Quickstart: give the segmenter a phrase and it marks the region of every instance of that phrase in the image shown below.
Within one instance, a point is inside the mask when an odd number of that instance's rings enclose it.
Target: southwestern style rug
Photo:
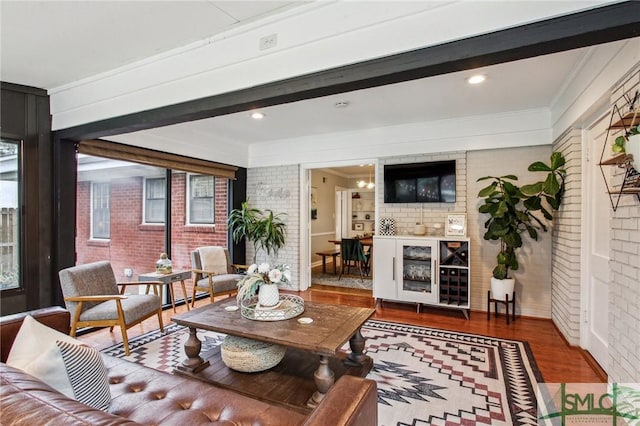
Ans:
[[[384,426],[427,425],[537,425],[536,386],[542,379],[527,342],[518,341],[375,320],[369,320],[361,330],[366,339],[366,353],[373,358],[374,366],[367,377],[376,381],[378,388],[378,410],[379,424]],[[127,359],[157,369],[169,372],[184,359],[183,343],[188,336],[188,329],[171,324],[162,335],[158,330],[130,340],[131,354]],[[202,352],[222,343],[224,335],[211,332],[198,332],[198,336],[203,342]],[[115,357],[125,357],[120,343],[102,351]]]

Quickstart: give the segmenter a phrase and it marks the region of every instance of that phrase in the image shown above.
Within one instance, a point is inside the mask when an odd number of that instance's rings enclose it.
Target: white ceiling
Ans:
[[[2,0],[0,4],[1,26],[1,64],[0,77],[3,81],[50,89],[117,68],[152,55],[197,41],[266,17],[305,4],[299,1],[14,1]],[[295,138],[304,136],[466,116],[474,116],[552,107],[558,95],[589,52],[590,47],[473,70],[487,75],[487,81],[480,86],[469,86],[464,80],[474,72],[467,71],[265,108],[266,117],[262,121],[250,120],[248,112],[244,112],[108,138],[115,141],[130,142],[142,134],[161,140],[174,140],[185,134],[205,135],[201,140],[214,139],[247,145],[267,141]],[[347,108],[335,108],[335,102],[348,101]],[[36,67],[30,58],[39,58]]]
[[[0,0],[1,69],[0,77],[3,81],[47,89],[51,89],[141,60],[150,56],[192,43],[268,16],[307,3],[299,1],[215,1],[211,0],[163,1],[113,1],[91,0],[68,1],[50,0],[44,1]],[[33,58],[39,58],[35,67]]]

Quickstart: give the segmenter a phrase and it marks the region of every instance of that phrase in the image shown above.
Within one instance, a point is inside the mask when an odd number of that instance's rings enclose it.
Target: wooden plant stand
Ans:
[[[505,300],[501,300],[495,299],[491,297],[491,292],[489,289],[487,292],[487,319],[490,320],[491,303],[494,303],[495,316],[498,317],[498,303],[504,304],[506,307],[506,323],[509,324],[510,320],[509,309],[509,305],[511,305],[511,316],[514,323],[516,319],[515,312],[515,290],[512,294],[511,300],[508,294],[506,295]]]

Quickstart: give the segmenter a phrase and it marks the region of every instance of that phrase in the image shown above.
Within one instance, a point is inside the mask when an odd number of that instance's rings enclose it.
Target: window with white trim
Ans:
[[[201,225],[213,225],[215,222],[215,180],[214,176],[189,174],[187,181],[187,192],[188,196],[187,209],[187,214],[188,224]]]
[[[165,212],[166,204],[165,200],[166,194],[166,179],[164,178],[146,178],[145,181],[144,223],[155,224],[165,224]]]
[[[107,182],[92,182],[91,209],[91,238],[96,239],[110,239],[110,184]]]

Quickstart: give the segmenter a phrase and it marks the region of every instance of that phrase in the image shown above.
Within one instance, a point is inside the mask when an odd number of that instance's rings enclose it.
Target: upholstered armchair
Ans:
[[[107,260],[63,269],[58,273],[66,306],[71,313],[71,327],[70,336],[75,336],[77,329],[83,327],[101,327],[108,326],[112,332],[115,326],[120,326],[125,354],[129,356],[129,347],[127,335],[127,329],[154,315],[158,316],[159,328],[163,331],[161,292],[161,282],[137,282],[117,283],[111,264]],[[124,294],[126,286],[152,286],[154,290],[153,294]]]
[[[211,246],[197,248],[191,252],[192,269],[194,276],[194,282],[192,303],[192,307],[195,306],[196,295],[197,291],[204,291],[209,293],[211,302],[214,302],[214,295],[230,295],[237,292],[237,282],[244,276],[238,272],[249,268],[245,265],[232,264],[230,261],[230,256],[227,248]]]

